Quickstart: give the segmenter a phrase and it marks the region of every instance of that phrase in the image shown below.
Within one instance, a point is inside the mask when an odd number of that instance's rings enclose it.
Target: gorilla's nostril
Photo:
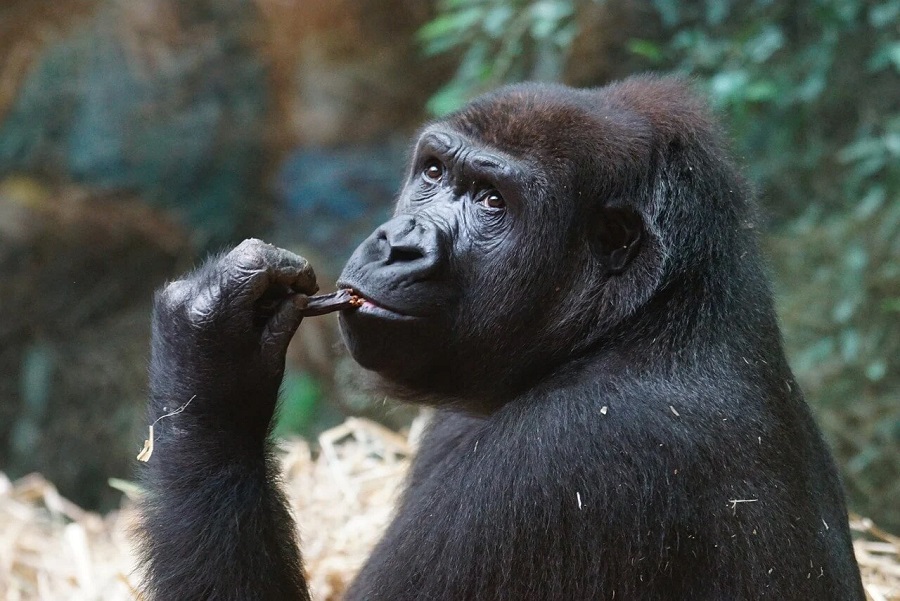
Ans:
[[[387,262],[389,264],[395,263],[412,262],[424,258],[424,254],[420,249],[409,246],[391,246]]]

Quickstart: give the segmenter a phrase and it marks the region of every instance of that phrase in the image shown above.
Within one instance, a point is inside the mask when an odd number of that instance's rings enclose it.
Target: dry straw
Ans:
[[[315,454],[305,441],[293,440],[283,444],[285,485],[294,510],[300,519],[305,561],[316,600],[338,600],[389,520],[399,486],[407,470],[423,420],[415,422],[411,436],[402,436],[368,420],[351,419],[320,436]],[[12,483],[0,473],[0,601],[27,600],[114,601],[139,599],[133,567],[134,557],[127,534],[135,518],[131,503],[105,517],[83,510],[59,495],[53,485],[35,474]],[[873,601],[900,601],[900,539],[882,531],[864,518],[855,518],[850,523],[859,537],[855,544],[869,598]],[[134,494],[127,485],[118,485]]]

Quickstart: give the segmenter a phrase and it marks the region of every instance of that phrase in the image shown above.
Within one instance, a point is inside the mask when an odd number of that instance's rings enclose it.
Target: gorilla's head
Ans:
[[[342,335],[354,359],[412,397],[448,399],[487,411],[554,368],[610,341],[654,335],[638,317],[679,273],[703,271],[723,233],[736,233],[745,208],[733,200],[745,197],[733,169],[721,157],[717,135],[701,104],[679,80],[639,77],[603,89],[577,90],[555,85],[528,84],[511,86],[480,98],[453,115],[425,127],[418,138],[406,181],[393,216],[356,249],[338,281],[368,300],[362,308],[341,313]]]

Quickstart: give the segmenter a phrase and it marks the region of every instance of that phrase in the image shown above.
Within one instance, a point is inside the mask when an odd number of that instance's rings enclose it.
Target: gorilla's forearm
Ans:
[[[153,450],[141,475],[146,494],[142,502],[141,549],[147,597],[154,600],[195,599],[280,601],[309,599],[293,520],[280,487],[278,463],[272,452],[269,432],[284,367],[284,351],[306,305],[305,294],[315,291],[314,277],[300,258],[252,240],[223,257],[217,257],[156,295],[154,311],[150,374],[149,419],[153,425]]]
[[[190,441],[199,442],[186,433],[157,446],[144,481],[148,486],[142,519],[144,542],[142,549],[147,575],[145,585],[148,598],[156,600],[185,599],[252,600],[307,600],[309,596],[303,573],[293,521],[283,494],[273,482],[279,482],[275,458],[249,455],[216,457],[216,448],[206,448],[197,453]]]

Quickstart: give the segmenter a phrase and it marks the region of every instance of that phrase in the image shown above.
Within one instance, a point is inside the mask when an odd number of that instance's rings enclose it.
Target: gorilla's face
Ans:
[[[473,142],[446,127],[434,127],[421,135],[406,184],[397,203],[395,217],[375,230],[357,249],[341,274],[339,286],[354,288],[367,302],[358,310],[341,314],[342,331],[350,352],[361,365],[397,382],[430,387],[446,385],[447,376],[466,377],[462,370],[477,357],[464,355],[477,352],[480,362],[497,360],[484,354],[500,331],[510,338],[510,316],[523,313],[509,302],[529,303],[527,284],[532,279],[519,264],[528,254],[525,221],[526,208],[523,187],[528,170],[516,160]]]
[[[555,87],[515,87],[477,102],[450,118],[425,129],[418,140],[409,175],[396,206],[395,217],[378,228],[354,251],[337,284],[357,291],[367,302],[360,309],[341,312],[341,327],[345,343],[356,361],[412,395],[448,397],[483,407],[508,394],[566,358],[590,340],[599,304],[608,301],[601,292],[612,275],[622,273],[636,254],[643,229],[639,215],[629,208],[604,206],[597,194],[621,193],[606,181],[609,173],[626,169],[620,164],[591,169],[598,157],[582,158],[581,153],[591,151],[578,141],[597,120],[581,107],[553,106]],[[552,107],[553,111],[522,110],[523,96]],[[506,110],[506,100],[523,112],[520,118]]]

